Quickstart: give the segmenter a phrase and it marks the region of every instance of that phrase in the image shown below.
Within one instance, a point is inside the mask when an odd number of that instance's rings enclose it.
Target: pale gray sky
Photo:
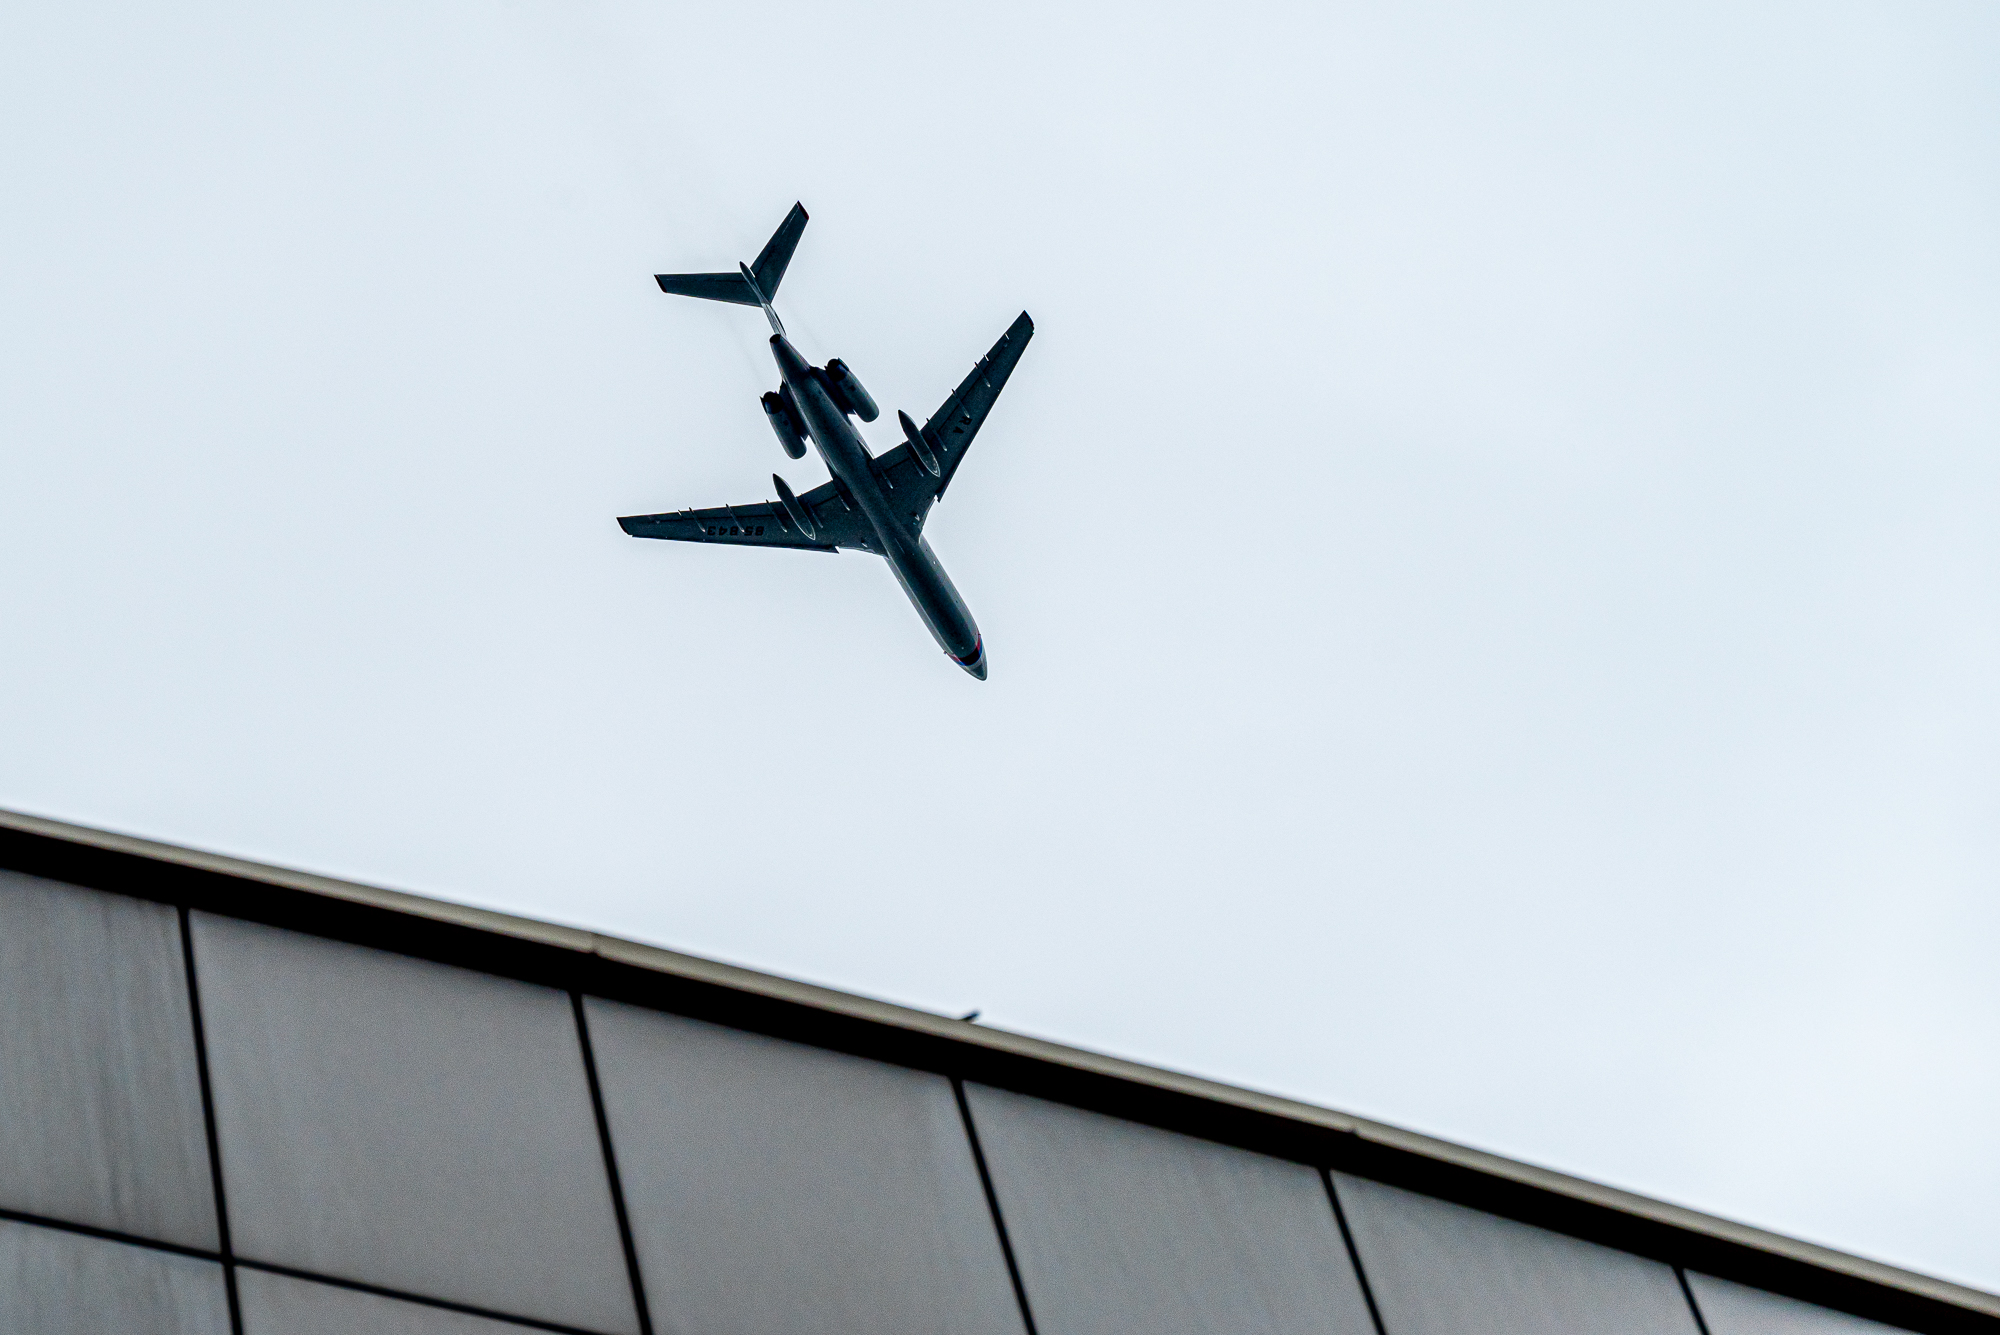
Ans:
[[[1988,4],[1091,5],[346,3],[17,6],[0,19],[0,440],[0,804],[611,931],[1313,1099],[1948,1276],[2000,1287],[2000,693],[2000,62],[2000,21]],[[985,630],[993,679],[978,684],[943,659],[877,560],[634,542],[614,515],[766,498],[774,467],[804,488],[824,474],[780,455],[754,399],[776,382],[756,313],[663,297],[649,275],[750,259],[795,197],[813,214],[779,303],[806,354],[846,357],[885,407],[925,416],[1023,307],[1040,332],[928,532]]]

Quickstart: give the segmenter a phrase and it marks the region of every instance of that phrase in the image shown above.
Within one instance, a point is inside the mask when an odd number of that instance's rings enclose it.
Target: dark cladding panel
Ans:
[[[987,1087],[968,1085],[968,1097],[1040,1335],[1216,1335],[1373,1335],[1373,1326],[1317,1169]]]
[[[1664,1264],[1371,1181],[1336,1174],[1335,1183],[1386,1328],[1395,1335],[1543,1335],[1552,1330],[1571,1335],[1700,1335],[1674,1270]]]
[[[656,1328],[673,1335],[1022,1335],[1019,1311],[951,1086],[945,1078],[593,999],[587,1012],[622,1182]]]
[[[563,992],[224,918],[196,914],[193,923],[233,1240],[244,1257],[533,1318],[611,1332],[631,1332],[637,1323],[569,999]]]
[[[245,1335],[520,1335],[530,1328],[425,1305],[239,1267],[238,1281]]]
[[[1687,1279],[1710,1335],[1895,1335],[1896,1328],[1720,1279],[1690,1272]]]
[[[216,1262],[0,1219],[0,1330],[9,1335],[96,1335],[100,1332],[140,1335],[229,1335],[230,1327],[222,1269]]]
[[[0,870],[0,1102],[0,1207],[205,1249],[216,1246],[212,1185],[177,913],[172,908]]]

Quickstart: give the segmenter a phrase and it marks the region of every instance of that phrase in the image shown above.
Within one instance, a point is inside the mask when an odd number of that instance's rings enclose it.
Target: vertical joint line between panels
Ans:
[[[1038,1335],[1030,1302],[989,1167],[961,1079],[953,1076],[951,1083],[975,1165],[992,1217],[1027,1335]]]
[[[1687,1302],[1699,1335],[1711,1335],[1683,1266],[1675,1265],[1673,1269],[1682,1292]]]
[[[635,1238],[631,1227],[592,1043],[581,993],[573,990],[570,994],[576,1030],[601,1148],[615,1216],[637,1313],[640,1335],[654,1335]]]
[[[1387,1335],[1385,1324],[1351,1229],[1331,1176],[1330,1170],[1322,1167],[1320,1172],[1337,1225],[1377,1335]]]
[[[190,909],[182,904],[177,911],[202,1105],[215,1215],[217,1245],[222,1265],[232,1335],[243,1335],[244,1330],[232,1240],[230,1230],[218,1129],[198,977],[192,937]]]

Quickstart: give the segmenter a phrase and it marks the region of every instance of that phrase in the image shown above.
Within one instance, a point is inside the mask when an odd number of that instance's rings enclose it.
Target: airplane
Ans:
[[[738,273],[656,274],[662,292],[762,308],[772,330],[770,345],[781,377],[779,389],[761,395],[765,415],[788,457],[802,459],[809,441],[816,446],[832,480],[797,496],[778,474],[773,474],[777,501],[619,518],[620,527],[634,537],[824,552],[856,550],[883,556],[945,656],[978,680],[989,675],[984,643],[974,619],[922,533],[926,518],[949,484],[1035,330],[1024,311],[921,429],[900,409],[897,414],[905,441],[880,456],[873,455],[851,419],[874,423],[880,409],[850,368],[837,357],[815,368],[791,344],[772,303],[809,216],[797,202],[752,265],[739,263]]]

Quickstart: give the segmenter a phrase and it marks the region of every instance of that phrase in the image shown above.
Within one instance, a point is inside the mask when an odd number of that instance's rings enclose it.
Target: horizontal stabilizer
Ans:
[[[663,292],[748,306],[763,306],[775,296],[809,217],[801,204],[795,204],[749,270],[762,294],[762,302],[743,273],[661,274],[655,279]]]
[[[762,304],[740,273],[656,275],[656,281],[663,292],[756,307]]]

